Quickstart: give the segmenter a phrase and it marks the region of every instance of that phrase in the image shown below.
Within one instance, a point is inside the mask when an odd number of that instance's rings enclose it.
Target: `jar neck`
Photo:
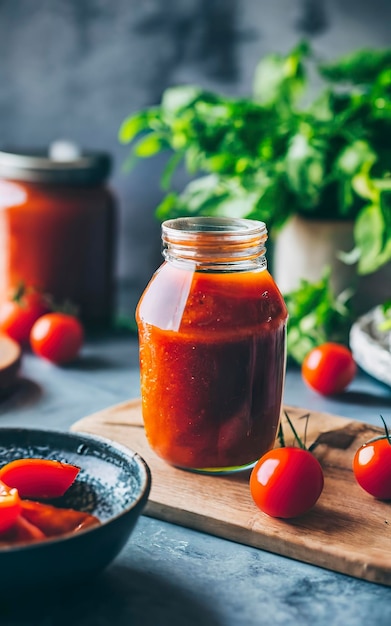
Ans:
[[[246,271],[266,268],[265,245],[267,238],[267,232],[266,225],[262,222],[254,220],[230,218],[226,217],[195,217],[193,218],[179,218],[165,221],[162,225],[163,256],[165,260],[176,265],[196,267],[197,271]]]

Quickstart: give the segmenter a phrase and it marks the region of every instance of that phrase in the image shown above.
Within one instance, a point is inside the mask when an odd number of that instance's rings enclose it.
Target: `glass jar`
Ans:
[[[169,220],[162,224],[163,255],[165,260],[152,278],[137,306],[136,315],[139,333],[142,410],[146,433],[151,449],[173,466],[203,472],[230,472],[252,467],[262,454],[273,447],[279,426],[286,358],[286,332],[287,310],[282,296],[267,269],[265,256],[266,226],[261,222],[242,219],[197,217]]]
[[[107,323],[112,315],[113,301],[116,208],[114,198],[105,185],[111,169],[111,159],[106,153],[70,154],[64,159],[37,152],[32,153],[0,152],[0,302],[8,298],[22,284],[27,288],[45,292],[61,305],[67,301],[77,306],[81,318],[86,325]]]

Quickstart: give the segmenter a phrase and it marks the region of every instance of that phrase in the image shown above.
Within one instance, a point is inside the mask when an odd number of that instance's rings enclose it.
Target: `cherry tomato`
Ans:
[[[266,453],[257,463],[252,470],[250,478],[250,491],[255,504],[265,513],[272,517],[285,518],[297,517],[307,512],[314,506],[322,492],[324,483],[323,471],[317,459],[307,450],[294,447],[283,447],[274,449]]]
[[[27,294],[21,293],[13,299],[3,302],[0,306],[0,330],[20,344],[23,345],[28,343],[30,332],[35,322],[43,315],[48,312],[48,308],[40,294],[36,293]]]
[[[36,321],[31,330],[30,337],[30,344],[35,354],[57,364],[61,364],[70,362],[76,359],[82,346],[84,338],[83,326],[75,316],[63,313],[53,312],[45,315]]]
[[[357,451],[353,460],[353,469],[356,480],[361,487],[371,495],[378,499],[387,500],[391,500],[391,444],[386,435],[385,437],[363,444]]]
[[[0,533],[6,531],[12,527],[21,513],[21,500],[17,490],[8,486],[0,481]]]
[[[12,461],[3,466],[0,470],[0,480],[11,488],[16,488],[21,498],[49,498],[58,497],[64,494],[74,481],[80,470],[78,467],[54,460],[35,458],[25,458]]]
[[[319,393],[325,395],[332,395],[342,392],[349,384],[353,379],[356,373],[357,369],[353,356],[348,348],[340,344],[330,342],[321,345],[310,351],[305,358],[302,365],[302,375],[303,379],[307,385]]]

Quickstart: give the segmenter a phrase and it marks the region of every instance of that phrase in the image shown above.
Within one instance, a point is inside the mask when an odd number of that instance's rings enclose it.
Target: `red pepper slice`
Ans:
[[[30,522],[21,515],[19,516],[11,527],[5,532],[0,534],[0,547],[28,543],[45,540],[47,537],[40,529]]]
[[[15,460],[3,466],[0,470],[0,480],[11,488],[17,488],[20,498],[55,498],[63,495],[74,481],[80,470],[79,467],[54,460],[35,458],[25,458]]]
[[[21,501],[17,489],[13,488],[9,488],[6,484],[0,482],[0,534],[11,528],[15,523],[21,512]]]
[[[98,518],[90,514],[75,510],[55,507],[48,504],[24,500],[22,503],[22,516],[31,523],[42,531],[46,537],[51,537],[73,532],[77,532],[86,528],[100,524]]]

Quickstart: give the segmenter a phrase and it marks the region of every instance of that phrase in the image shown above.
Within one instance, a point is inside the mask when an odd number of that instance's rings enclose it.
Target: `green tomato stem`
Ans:
[[[280,421],[278,433],[278,440],[280,444],[280,447],[284,448],[285,446],[285,442],[282,425]]]
[[[305,445],[297,433],[297,432],[292,422],[289,417],[287,412],[284,409],[284,413],[289,425],[298,444],[301,449],[307,450],[306,446]],[[307,417],[308,419],[309,415],[309,413]],[[307,422],[308,424],[308,420],[307,418]]]
[[[385,435],[390,445],[391,445],[391,439],[389,430],[385,421],[382,415],[380,415],[380,417],[383,423],[385,431]]]

